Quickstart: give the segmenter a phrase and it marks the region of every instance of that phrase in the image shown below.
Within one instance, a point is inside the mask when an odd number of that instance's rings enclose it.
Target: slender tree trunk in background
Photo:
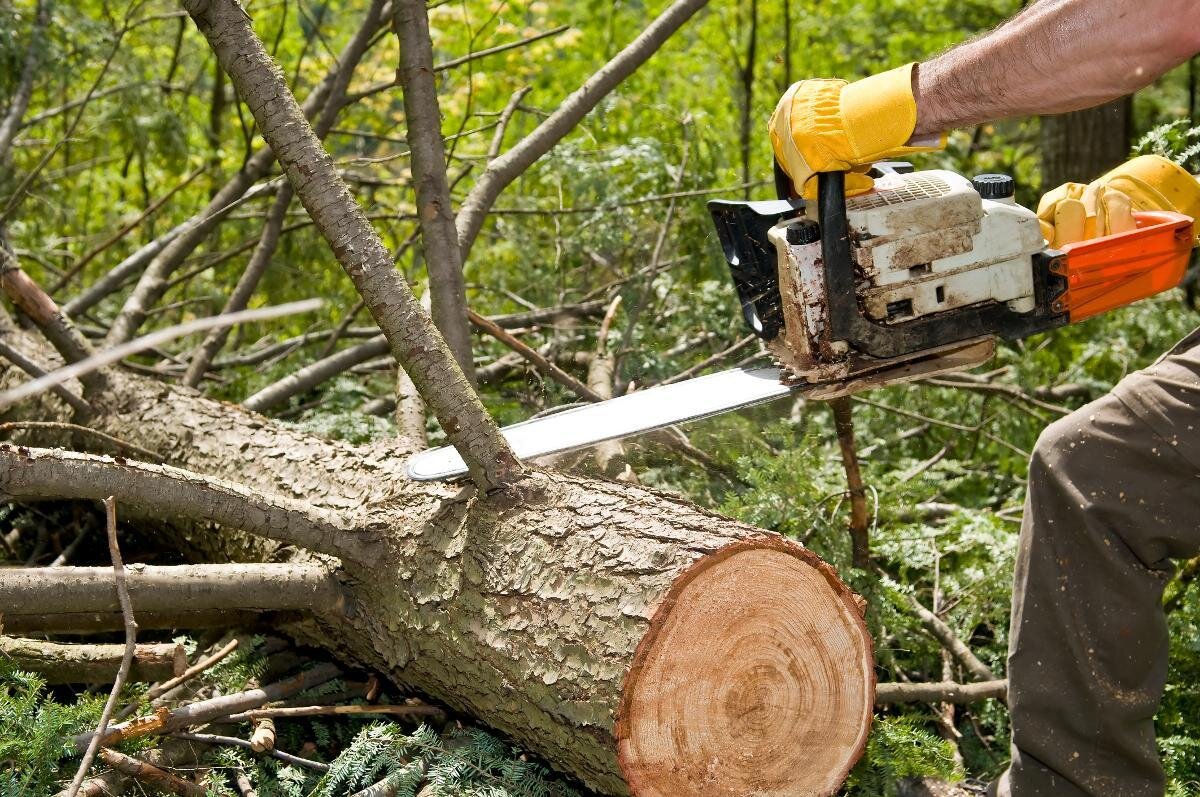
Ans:
[[[779,90],[781,94],[793,81],[793,68],[792,49],[793,45],[792,32],[791,5],[790,0],[781,0],[782,5],[783,29],[783,80]]]
[[[755,71],[757,64],[758,10],[758,0],[749,0],[749,19],[745,61],[740,67],[741,106],[740,125],[740,147],[742,174],[742,183],[747,186],[744,195],[746,199],[750,198],[752,147],[761,140],[753,118],[753,109]]]
[[[1043,190],[1047,190],[1066,182],[1089,182],[1128,158],[1132,134],[1132,95],[1095,108],[1041,118]]]
[[[467,301],[462,261],[446,172],[446,157],[441,128],[442,117],[437,94],[432,46],[425,0],[394,0],[393,26],[400,45],[398,75],[403,91],[407,134],[423,251],[428,270],[433,320],[468,379],[474,384],[471,332],[467,314]]]
[[[676,0],[631,42],[562,102],[535,130],[502,155],[489,163],[464,200],[456,219],[461,251],[465,261],[493,205],[504,189],[551,149],[564,137],[605,97],[655,53],[682,25],[707,4],[708,0]]]
[[[45,0],[39,0],[20,78],[16,91],[9,102],[5,115],[0,121],[0,167],[5,166],[12,143],[20,127],[32,95],[37,69],[42,56],[44,47],[43,38],[49,19],[49,12]]]
[[[1200,112],[1200,57],[1193,57],[1188,64],[1188,107],[1189,118],[1194,126],[1197,122],[1197,117]]]

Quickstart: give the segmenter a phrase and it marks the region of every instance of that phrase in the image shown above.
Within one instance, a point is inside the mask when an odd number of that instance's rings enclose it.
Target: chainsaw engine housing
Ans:
[[[1016,338],[1066,323],[1066,314],[1055,310],[1055,301],[1067,286],[1051,268],[1059,254],[1046,250],[1036,215],[1005,197],[984,199],[971,181],[950,171],[889,172],[880,175],[872,192],[845,200],[812,202],[750,203],[712,202],[710,206],[749,325],[765,341],[790,378],[813,384],[844,381],[861,374],[899,369],[910,378],[971,366],[990,357],[996,337]],[[899,372],[884,382],[903,381]],[[840,235],[830,225],[845,228]]]

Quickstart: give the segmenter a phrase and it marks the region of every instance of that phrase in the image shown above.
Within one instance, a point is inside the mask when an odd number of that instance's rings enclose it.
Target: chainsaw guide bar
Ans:
[[[500,430],[519,459],[527,459],[575,450],[610,440],[623,438],[683,422],[699,420],[733,410],[769,402],[799,390],[801,386],[783,384],[778,368],[735,369],[695,378],[674,384],[650,388],[608,400],[508,426]],[[408,476],[417,481],[449,480],[467,475],[467,469],[459,453],[448,446],[415,454],[407,463]]]

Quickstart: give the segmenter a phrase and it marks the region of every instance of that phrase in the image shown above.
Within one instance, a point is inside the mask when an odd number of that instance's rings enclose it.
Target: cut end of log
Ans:
[[[780,538],[766,537],[731,545],[699,561],[680,576],[656,612],[650,631],[640,644],[625,684],[616,728],[621,769],[632,794],[642,797],[662,795],[807,795],[824,797],[835,794],[864,750],[870,727],[875,687],[872,641],[855,597],[828,565],[800,546]]]

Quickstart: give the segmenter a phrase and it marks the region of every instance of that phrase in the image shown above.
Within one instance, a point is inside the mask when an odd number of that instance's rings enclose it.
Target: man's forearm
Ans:
[[[920,65],[913,78],[918,111],[914,139],[964,126],[1007,117],[1065,112],[1095,106],[1138,90],[1200,50],[1200,0],[1041,0],[996,30]]]

